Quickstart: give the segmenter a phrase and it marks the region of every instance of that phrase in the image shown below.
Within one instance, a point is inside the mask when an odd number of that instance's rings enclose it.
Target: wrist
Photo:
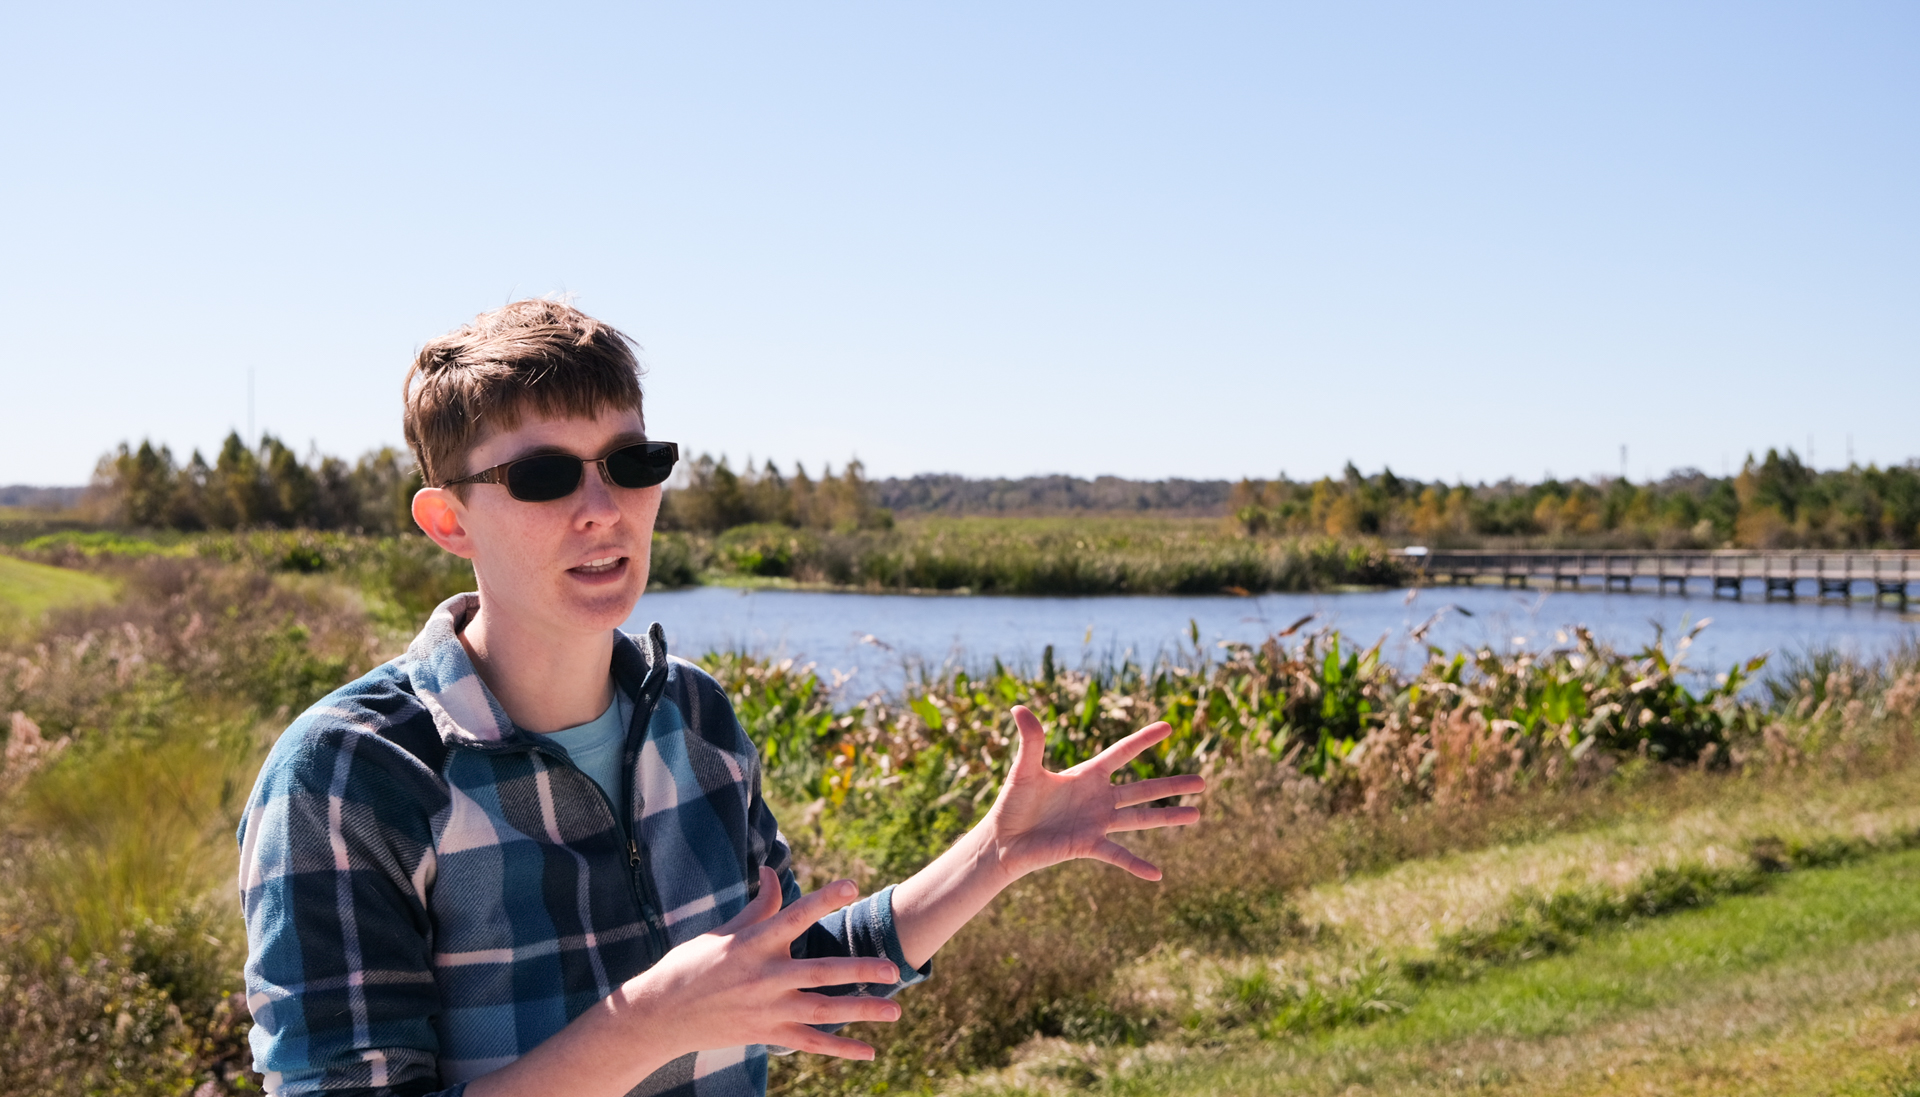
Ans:
[[[1016,850],[1003,831],[997,812],[991,812],[968,837],[976,840],[978,846],[973,852],[974,862],[980,875],[993,883],[996,893],[1014,883],[1033,869],[1020,863]]]
[[[654,967],[627,980],[602,1002],[606,1031],[620,1040],[629,1055],[636,1046],[644,1047],[645,1071],[642,1077],[686,1054],[698,1050],[698,1042],[685,1025],[687,1009],[675,1008],[673,984],[657,962]],[[644,1040],[636,1040],[634,1035],[645,1033]]]
[[[472,1097],[532,1097],[552,1093],[562,1083],[582,1097],[628,1093],[644,1079],[683,1054],[681,1034],[668,1031],[676,1013],[661,1007],[656,988],[644,986],[645,973],[622,985],[547,1040],[507,1066],[472,1081],[465,1091]]]

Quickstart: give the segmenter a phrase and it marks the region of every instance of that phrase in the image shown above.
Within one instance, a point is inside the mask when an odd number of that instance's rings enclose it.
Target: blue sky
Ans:
[[[0,17],[0,483],[79,483],[113,442],[150,436],[183,453],[245,425],[250,368],[260,429],[340,455],[399,440],[398,379],[419,343],[515,296],[565,291],[644,345],[653,433],[713,452],[818,464],[859,455],[876,474],[1314,475],[1354,463],[1434,479],[1618,472],[1623,443],[1634,478],[1690,464],[1716,473],[1751,449],[1812,443],[1819,465],[1920,457],[1914,412],[1920,345],[1920,8],[1910,3],[1220,4],[205,6],[10,5]]]

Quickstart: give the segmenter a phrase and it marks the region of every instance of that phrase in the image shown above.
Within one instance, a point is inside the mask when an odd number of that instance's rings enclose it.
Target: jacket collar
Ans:
[[[419,701],[429,712],[443,741],[449,745],[489,748],[534,745],[539,737],[515,726],[477,672],[458,633],[479,609],[479,594],[471,592],[456,595],[438,606],[406,650],[407,673]],[[635,702],[637,720],[650,711],[665,685],[669,657],[662,627],[655,622],[641,638],[616,629],[611,669],[617,685]]]

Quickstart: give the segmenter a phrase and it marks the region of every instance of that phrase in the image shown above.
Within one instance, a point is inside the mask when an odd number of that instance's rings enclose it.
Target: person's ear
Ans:
[[[445,488],[425,487],[416,492],[411,505],[412,517],[421,530],[440,547],[460,557],[471,558],[474,553],[471,538],[463,523],[464,507],[451,490]]]

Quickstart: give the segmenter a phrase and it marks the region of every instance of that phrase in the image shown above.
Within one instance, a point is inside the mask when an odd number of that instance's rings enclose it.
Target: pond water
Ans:
[[[709,650],[738,650],[814,663],[823,676],[845,675],[841,695],[896,690],[911,676],[953,665],[971,669],[989,666],[994,658],[1023,669],[1035,668],[1048,644],[1064,668],[1128,657],[1141,662],[1190,650],[1189,622],[1198,626],[1203,647],[1226,641],[1256,641],[1312,615],[1302,632],[1328,627],[1365,646],[1384,639],[1383,656],[1405,667],[1419,664],[1426,651],[1409,633],[1439,613],[1426,639],[1448,650],[1486,646],[1502,651],[1556,647],[1569,627],[1581,624],[1615,647],[1633,651],[1664,629],[1670,638],[1710,618],[1686,660],[1697,671],[1717,673],[1760,652],[1793,653],[1830,648],[1869,658],[1920,640],[1920,617],[1866,602],[1773,602],[1638,592],[1513,590],[1480,585],[1372,592],[1205,596],[1023,597],[854,594],[707,587],[646,593],[627,627],[638,630],[657,620],[665,626],[671,651],[691,658]]]

